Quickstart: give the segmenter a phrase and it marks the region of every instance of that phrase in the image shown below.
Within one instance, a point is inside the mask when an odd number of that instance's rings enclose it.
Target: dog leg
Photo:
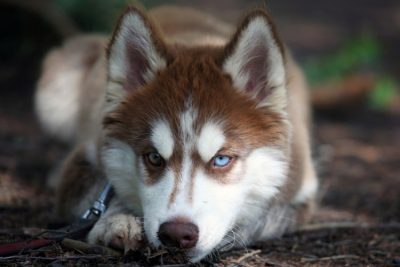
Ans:
[[[143,239],[142,224],[140,219],[132,215],[128,214],[121,204],[117,200],[113,200],[105,213],[100,218],[88,235],[88,242],[92,244],[99,244],[124,250],[125,253],[130,250],[134,251],[139,249],[144,244]]]
[[[92,205],[106,182],[104,177],[98,167],[96,167],[96,162],[93,162],[92,158],[89,154],[90,150],[88,145],[83,144],[75,147],[64,161],[60,169],[53,177],[57,195],[57,210],[59,215],[66,219],[71,220],[82,215],[84,211]]]
[[[59,174],[60,180],[58,187],[58,210],[64,217],[71,218],[81,216],[85,210],[93,204],[106,181],[104,177],[95,165],[88,152],[88,146],[80,145],[73,150],[64,162]],[[88,236],[89,243],[96,244],[100,244],[117,248],[122,249],[126,252],[129,250],[137,250],[140,246],[142,242],[142,228],[140,219],[128,213],[118,199],[113,199],[109,205],[107,210],[96,223]]]

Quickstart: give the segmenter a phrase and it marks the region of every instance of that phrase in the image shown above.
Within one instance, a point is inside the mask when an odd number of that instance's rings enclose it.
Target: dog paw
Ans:
[[[118,214],[103,218],[100,218],[88,235],[88,242],[92,244],[99,244],[119,249],[123,249],[126,254],[130,250],[134,251],[139,249],[143,243],[142,228],[141,223],[139,219],[133,216],[124,214]]]

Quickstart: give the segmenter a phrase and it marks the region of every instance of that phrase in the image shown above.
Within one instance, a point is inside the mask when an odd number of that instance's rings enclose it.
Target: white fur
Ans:
[[[206,164],[226,143],[223,120],[216,122],[214,117],[197,129],[193,126],[199,115],[189,96],[184,112],[178,115],[177,123],[180,130],[177,137],[172,133],[171,123],[164,119],[153,122],[149,138],[162,157],[167,161],[167,167],[154,183],[147,183],[148,172],[141,156],[136,154],[131,145],[123,141],[104,136],[104,144],[101,150],[101,165],[107,178],[112,184],[117,194],[107,212],[103,215],[89,234],[89,242],[93,243],[102,242],[106,244],[120,242],[114,238],[122,237],[124,248],[135,248],[140,237],[141,229],[137,216],[143,217],[144,221],[143,227],[148,241],[155,246],[162,245],[157,235],[160,225],[177,217],[184,217],[199,227],[199,238],[195,248],[188,251],[190,260],[196,262],[212,252],[216,248],[221,248],[227,245],[236,246],[245,245],[252,241],[273,237],[282,233],[290,226],[295,211],[290,205],[304,202],[314,197],[317,186],[313,166],[306,166],[304,181],[291,203],[277,204],[276,198],[285,182],[288,174],[288,160],[283,152],[275,148],[267,147],[258,148],[245,155],[240,155],[223,181],[217,179],[206,172]],[[236,47],[223,64],[223,70],[232,77],[236,89],[243,90],[251,76],[246,64],[255,57],[265,57],[267,87],[274,90],[258,103],[258,107],[267,106],[285,115],[286,99],[286,77],[283,57],[273,37],[269,23],[262,16],[253,18],[241,34]],[[148,60],[149,69],[141,69],[145,82],[151,81],[157,71],[165,67],[167,63],[158,52],[153,42],[151,33],[140,15],[133,12],[125,15],[111,47],[108,69],[107,97],[104,112],[109,112],[119,105],[130,89],[126,84],[129,76],[130,64],[135,64],[128,56],[126,46],[132,47]],[[38,85],[43,87],[36,100],[41,121],[49,131],[70,140],[77,131],[78,104],[80,79],[87,72],[73,66],[56,77],[48,84]],[[96,197],[103,184],[99,183],[90,190],[75,213],[81,214]],[[178,172],[168,166],[168,160],[178,146],[182,152],[181,168]],[[93,166],[97,164],[97,148],[94,143],[85,143],[85,156]],[[192,154],[197,152],[203,160],[203,166],[195,166],[191,159]],[[268,52],[264,54],[253,54],[261,44]],[[222,46],[223,39],[203,39]],[[287,135],[291,141],[291,128]],[[257,93],[250,96],[257,99]]]
[[[192,179],[191,175],[192,163],[190,160],[190,153],[194,147],[194,140],[196,140],[194,129],[194,122],[197,116],[197,111],[192,106],[190,97],[186,103],[186,108],[184,112],[180,114],[179,118],[180,126],[180,140],[183,147],[183,156],[182,167],[178,175],[171,170],[169,168],[156,184],[149,186],[141,184],[140,189],[140,193],[143,205],[144,215],[144,228],[149,242],[155,246],[161,245],[157,235],[160,225],[165,222],[172,220],[177,216],[182,216],[191,219],[196,224],[195,217],[192,211],[192,206],[188,198],[190,185]],[[172,192],[173,194],[175,181],[178,180],[177,189],[174,201],[170,205],[169,203]]]
[[[254,199],[270,199],[279,192],[279,187],[282,186],[286,179],[288,170],[288,165],[286,161],[285,157],[282,151],[272,148],[265,147],[254,150],[247,158],[246,161],[246,174],[250,177],[254,177],[252,191],[255,197]]]
[[[148,186],[140,182],[139,192],[141,200],[143,204],[144,220],[144,227],[146,235],[149,241],[152,245],[157,246],[161,245],[157,235],[159,227],[162,223],[166,222],[169,198],[173,190],[175,176],[172,170],[167,170],[164,176],[159,178],[159,181],[153,185]]]
[[[80,85],[82,81],[84,73],[85,73],[80,66],[73,66],[75,67],[66,66],[66,68],[61,71],[55,72],[54,75],[50,81],[41,81],[38,85],[38,92],[35,97],[35,108],[40,122],[47,132],[54,136],[59,137],[65,141],[73,141],[76,137],[78,122],[77,120],[79,111]]]
[[[169,197],[173,189],[175,177],[173,171],[167,171],[165,175],[154,185],[141,188],[144,213],[144,223],[145,231],[150,242],[156,246],[161,245],[157,237],[158,228],[163,223],[171,220],[178,216],[187,218],[199,227],[199,241],[195,249],[190,252],[190,255],[194,261],[198,260],[211,251],[221,240],[228,229],[232,226],[235,215],[238,211],[237,207],[243,199],[242,189],[243,190],[245,181],[225,185],[218,182],[209,177],[201,170],[197,170],[194,177],[190,177],[191,162],[184,159],[180,182],[175,200],[169,207],[168,203]],[[241,170],[241,164],[238,164],[232,172],[232,180],[237,180]],[[189,190],[192,181],[195,181],[192,201],[188,200]]]
[[[239,212],[248,188],[246,184],[246,177],[238,177],[241,173],[242,163],[238,162],[230,174],[230,179],[238,182],[223,184],[207,176],[202,170],[198,170],[195,175],[195,184],[192,209],[194,214],[194,220],[199,228],[199,240],[194,250],[189,253],[193,261],[198,261],[213,250],[222,240],[227,233],[234,225],[236,217]]]
[[[136,250],[140,247],[140,243],[142,239],[142,228],[140,219],[131,215],[126,212],[121,204],[115,201],[113,201],[107,210],[91,230],[88,235],[88,242],[92,244],[102,244],[120,248],[125,250],[125,254],[129,250]]]
[[[180,130],[179,143],[173,139],[169,123],[161,120],[154,123],[150,138],[162,156],[167,159],[171,156],[176,146],[182,146],[182,167],[177,173],[168,167],[154,184],[149,185],[145,181],[148,174],[144,163],[126,143],[110,139],[102,155],[106,173],[124,204],[136,212],[135,215],[143,214],[145,231],[148,241],[155,246],[159,246],[158,231],[161,224],[172,220],[176,217],[184,217],[199,227],[199,239],[195,247],[189,251],[188,255],[192,261],[198,261],[217,247],[222,244],[231,242],[230,236],[234,234],[240,237],[241,241],[245,244],[251,240],[270,235],[267,228],[284,229],[288,225],[277,216],[276,207],[271,204],[273,199],[279,192],[287,177],[288,164],[282,151],[267,147],[257,149],[244,157],[239,157],[223,182],[217,180],[203,171],[206,164],[223,146],[226,141],[222,123],[215,123],[212,118],[201,127],[199,133],[195,132],[194,124],[199,113],[192,105],[190,97],[186,103],[186,110],[179,116]],[[247,55],[255,47],[254,40],[261,40],[268,50],[268,87],[277,87],[259,106],[268,105],[281,111],[286,104],[285,74],[282,57],[274,40],[269,26],[263,17],[255,17],[242,33],[235,51],[224,64],[224,70],[232,76],[236,87],[243,89],[250,75],[242,70],[248,60]],[[124,18],[120,32],[111,51],[110,84],[108,88],[111,92],[118,87],[122,88],[126,66],[124,47],[125,42],[133,42],[150,55],[153,69],[161,68],[164,64],[149,40],[150,36],[139,16],[132,14]],[[192,153],[197,151],[204,162],[204,166],[193,170],[194,166],[191,160]],[[135,28],[141,38],[129,39],[127,26]],[[190,197],[191,187],[194,193]]]
[[[138,183],[143,177],[141,176],[139,167],[137,163],[137,157],[131,147],[127,144],[118,140],[109,138],[106,145],[102,150],[102,162],[104,166],[105,173],[108,179],[112,184],[122,202],[130,209],[134,211],[136,216],[141,216],[142,212],[140,200],[137,189]]]
[[[288,169],[288,164],[282,151],[265,147],[254,150],[248,157],[246,161],[246,172],[244,176],[249,178],[248,182],[251,186],[249,193],[245,198],[245,201],[241,210],[240,215],[237,220],[236,224],[240,230],[238,234],[243,238],[242,242],[248,242],[254,238],[259,238],[259,232],[265,228],[266,221],[267,218],[274,219],[273,215],[268,214],[268,207],[272,199],[280,192],[280,188],[286,181]],[[252,225],[254,227],[248,227],[248,225]]]
[[[143,74],[134,74],[137,75],[143,75],[146,82],[151,80],[154,76],[157,70],[164,68],[166,64],[166,62],[161,56],[156,49],[152,39],[150,30],[146,26],[142,18],[139,14],[133,12],[125,15],[120,25],[119,30],[111,47],[110,51],[109,66],[109,82],[107,90],[107,98],[109,102],[107,108],[108,112],[115,108],[125,96],[126,94],[123,87],[127,80],[129,68],[129,64],[135,64],[135,62],[130,62],[126,47],[129,46],[134,48],[138,53],[142,53],[146,58],[149,68],[145,70]]]
[[[176,177],[172,170],[168,170],[159,183],[150,187],[143,186],[142,191],[145,194],[142,194],[145,214],[144,215],[145,229],[148,239],[153,245],[158,246],[161,244],[157,237],[158,229],[162,223],[170,221],[179,216],[187,218],[196,224],[196,218],[194,214],[192,205],[188,197],[190,184],[192,180],[190,176],[191,164],[187,154],[184,155],[183,166],[179,177]],[[173,193],[174,187],[175,179],[179,179],[178,187],[174,201],[170,205],[169,202],[172,191]]]
[[[260,231],[264,226],[265,208],[273,197],[279,192],[278,188],[284,183],[286,176],[287,165],[284,160],[281,152],[268,148],[262,148],[256,150],[250,154],[244,162],[238,161],[229,175],[229,179],[233,182],[226,184],[221,184],[207,176],[203,172],[199,171],[196,175],[196,184],[195,188],[193,210],[197,211],[195,219],[199,226],[199,240],[195,250],[191,253],[195,262],[208,254],[216,247],[223,242],[223,238],[235,235],[241,239],[236,241],[245,244],[249,242],[253,236],[255,232]]]
[[[198,111],[192,106],[192,100],[190,96],[186,101],[185,110],[184,112],[180,114],[179,118],[180,126],[180,131],[182,139],[184,143],[184,150],[188,150],[192,148],[188,147],[193,140],[194,136],[194,122],[196,119],[198,115]]]
[[[265,66],[258,66],[261,67],[265,67],[267,83],[268,88],[273,88],[272,92],[266,99],[259,102],[258,106],[268,106],[277,111],[282,111],[286,106],[286,97],[285,82],[286,80],[284,63],[282,55],[272,34],[270,25],[268,23],[263,17],[255,17],[242,32],[239,38],[239,40],[233,53],[224,61],[223,69],[232,77],[235,87],[243,91],[250,77],[250,73],[245,68],[246,64],[255,57],[266,57],[267,63]],[[268,52],[264,55],[256,54],[254,56],[255,51],[259,45],[265,46]],[[258,90],[251,96],[255,98],[258,92]]]
[[[164,159],[168,160],[171,156],[173,152],[174,146],[174,141],[172,132],[170,127],[168,123],[164,120],[158,120],[153,124],[151,136],[151,141],[158,152]]]
[[[89,141],[85,143],[84,147],[85,157],[92,165],[92,166],[97,167],[98,165],[98,156],[97,158],[98,153],[97,149],[97,145],[96,143],[92,141],[92,142]]]
[[[291,229],[296,223],[296,212],[295,208],[289,205],[285,204],[286,205],[272,205],[266,208],[266,216],[262,219],[263,227],[259,229],[260,231],[256,232],[253,237],[253,241],[262,241],[273,238],[279,237],[286,232]]]
[[[305,170],[304,179],[299,190],[294,198],[293,202],[296,203],[305,203],[310,200],[314,199],[317,191],[318,185],[318,180],[315,173],[313,166],[306,166]],[[313,164],[309,161],[306,161],[310,164]]]
[[[136,161],[136,156],[128,145],[116,140],[109,140],[107,148],[103,150],[103,160],[107,174],[124,204],[130,209],[143,211],[145,233],[150,243],[155,246],[161,245],[157,235],[160,224],[170,221],[179,216],[187,218],[199,228],[199,239],[197,244],[188,254],[192,261],[198,261],[221,244],[232,242],[229,237],[234,234],[240,237],[241,242],[246,243],[253,239],[263,232],[266,221],[269,225],[280,224],[266,212],[271,199],[279,192],[279,188],[285,182],[288,167],[282,152],[266,147],[255,150],[245,158],[237,160],[226,178],[228,182],[222,183],[214,178],[208,176],[201,167],[193,171],[193,165],[190,157],[192,149],[201,149],[207,146],[207,153],[203,151],[203,156],[207,159],[220,148],[225,138],[221,127],[211,121],[205,123],[198,137],[192,127],[198,113],[188,104],[188,110],[181,114],[181,131],[184,150],[182,168],[178,174],[168,168],[155,184],[148,185],[143,181],[147,176],[146,168],[141,160]],[[161,134],[165,129],[165,123],[158,123],[154,129],[159,129]],[[169,204],[172,195],[176,181],[177,185],[174,200]],[[141,203],[141,208],[135,207],[135,203]],[[192,196],[190,199],[190,190],[193,186]],[[216,144],[213,139],[219,140]],[[239,230],[233,230],[236,226]]]
[[[174,183],[177,178],[172,170],[167,170],[156,184],[150,186],[140,183],[139,191],[143,205],[144,217],[144,228],[148,239],[155,247],[160,245],[157,234],[160,225],[179,216],[187,218],[199,227],[199,241],[195,248],[188,253],[192,261],[198,261],[210,252],[223,241],[224,236],[231,234],[232,228],[236,225],[244,225],[249,219],[251,224],[258,227],[251,227],[248,233],[249,227],[243,227],[244,231],[240,233],[243,240],[250,240],[254,233],[262,231],[265,215],[265,209],[270,200],[279,192],[279,187],[284,183],[287,172],[287,165],[281,152],[270,148],[262,148],[254,151],[243,161],[238,160],[228,176],[229,183],[223,184],[209,176],[200,169],[195,170],[194,178],[191,174],[192,166],[188,151],[184,153],[177,191],[175,199],[171,205],[168,204],[170,196],[174,189]],[[186,147],[197,143],[197,137],[193,135]],[[193,193],[193,198],[189,199],[190,188],[194,182]],[[213,135],[215,131],[207,131],[202,134],[207,133]]]
[[[208,162],[222,147],[226,140],[223,130],[221,126],[217,124],[212,122],[208,122],[203,126],[197,141],[197,149],[200,155],[204,162]]]
[[[197,116],[197,111],[192,107],[191,99],[189,98],[186,103],[186,110],[180,114],[180,137],[183,147],[183,155],[182,167],[178,174],[169,169],[159,183],[149,188],[145,186],[142,190],[148,198],[147,208],[143,209],[145,210],[145,229],[149,239],[155,246],[160,245],[160,242],[157,237],[158,228],[163,223],[172,220],[177,216],[182,216],[190,219],[193,218],[190,202],[188,198],[190,184],[192,180],[191,174],[192,164],[190,158],[190,154],[194,146],[193,141],[195,139],[194,126],[193,124]],[[174,190],[174,185],[177,179],[178,181],[175,198],[173,202],[169,205],[170,197]],[[146,226],[147,221],[148,226]]]

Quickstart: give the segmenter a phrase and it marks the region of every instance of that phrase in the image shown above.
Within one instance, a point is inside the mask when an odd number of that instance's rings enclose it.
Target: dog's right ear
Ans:
[[[123,100],[128,93],[139,88],[154,78],[156,72],[166,66],[167,58],[166,48],[154,26],[144,13],[135,8],[129,7],[120,18],[112,38],[108,47],[108,82],[106,96],[106,110],[112,109]]]

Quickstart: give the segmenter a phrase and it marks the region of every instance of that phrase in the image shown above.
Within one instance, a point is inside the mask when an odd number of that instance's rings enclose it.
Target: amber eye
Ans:
[[[152,152],[145,154],[145,158],[148,163],[155,167],[160,167],[164,165],[164,160],[159,153],[155,152]]]

